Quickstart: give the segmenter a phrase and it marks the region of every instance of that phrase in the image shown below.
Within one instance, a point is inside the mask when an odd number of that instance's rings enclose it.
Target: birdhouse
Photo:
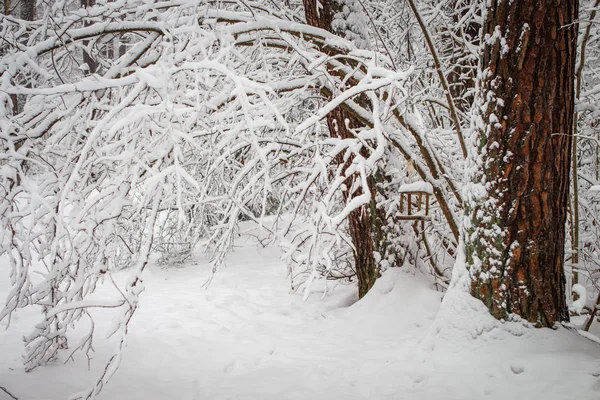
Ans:
[[[421,221],[421,226],[424,230],[424,222],[430,220],[429,211],[429,207],[430,197],[433,193],[433,188],[430,183],[422,181],[419,181],[408,184],[404,184],[399,188],[400,198],[400,204],[399,206],[400,214],[396,219],[403,220],[408,220]]]

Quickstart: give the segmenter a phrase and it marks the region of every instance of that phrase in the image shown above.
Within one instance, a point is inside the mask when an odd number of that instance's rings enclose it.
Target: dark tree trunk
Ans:
[[[13,115],[17,114],[19,110],[18,103],[18,98],[16,94],[11,94],[9,95],[12,105],[12,107],[11,107]],[[10,15],[11,11],[11,1],[9,0],[4,0],[4,2],[0,2],[2,6],[2,13],[5,15]],[[0,55],[4,55],[6,51],[2,48],[0,48]]]
[[[36,0],[22,0],[18,2],[11,2],[10,0],[6,0],[5,5],[5,11],[7,15],[12,11],[20,18],[27,21],[33,21],[35,17],[35,10]],[[25,104],[25,96],[12,94],[10,96],[12,104],[12,109],[13,115],[18,114],[23,108]],[[27,34],[21,40],[23,45],[27,42]],[[30,82],[25,85],[30,88]],[[12,10],[10,8],[12,7],[17,7]]]
[[[374,284],[378,276],[378,267],[374,257],[374,252],[378,246],[374,243],[373,232],[373,228],[376,228],[375,223],[375,216],[367,204],[349,213],[348,219],[349,230],[354,248],[355,267],[358,281],[359,298],[362,298],[371,288]],[[343,139],[355,138],[350,129],[359,127],[360,123],[350,114],[341,108],[337,108],[330,113],[327,117],[328,128],[331,136]],[[343,191],[343,198],[346,203],[350,200],[350,195],[348,189],[353,186],[352,181],[356,178],[351,176],[345,183],[347,189]],[[343,155],[338,155],[335,162],[339,165],[345,164],[348,168],[353,160],[350,159],[344,162]],[[374,189],[375,183],[373,178],[369,177],[368,182],[373,205],[374,205]],[[354,193],[355,197],[363,194],[362,190],[359,190]]]
[[[95,59],[91,55],[88,51],[84,50],[83,53],[83,61],[88,67],[88,73],[91,74],[95,73],[98,69],[98,65]],[[80,3],[83,8],[87,8],[91,7],[95,5],[95,0],[80,0]],[[87,47],[89,43],[89,40],[82,40],[83,46]],[[91,25],[91,22],[86,21],[84,24],[86,27]]]
[[[359,297],[362,298],[374,284],[378,276],[378,268],[373,252],[378,250],[380,244],[378,240],[374,240],[375,236],[380,237],[382,235],[374,235],[374,229],[380,233],[381,226],[375,214],[377,211],[374,198],[375,182],[373,178],[369,177],[368,181],[372,204],[363,206],[351,212],[348,218],[349,231],[354,249],[355,267],[358,279]],[[328,31],[333,32],[331,24],[334,16],[342,7],[342,3],[334,0],[319,0],[322,7],[317,10],[316,5],[316,0],[303,0],[306,19],[308,24]],[[327,122],[330,134],[333,138],[350,139],[355,137],[350,129],[361,127],[361,123],[353,115],[341,108],[336,108],[327,117]],[[344,162],[342,154],[335,161],[340,165],[345,164],[349,166],[352,160]],[[343,199],[347,202],[351,196],[347,191],[343,191]],[[345,187],[351,188],[354,177],[349,177]],[[359,196],[363,192],[357,191],[352,196]]]
[[[472,279],[471,294],[482,300],[496,318],[503,319],[519,316],[539,326],[549,326],[569,318],[565,297],[564,252],[574,105],[574,84],[577,26],[573,24],[578,14],[578,2],[571,0],[493,0],[489,6],[483,28],[484,46],[478,106],[481,111],[477,123],[476,152],[471,155],[473,190],[465,208],[470,224],[466,224],[465,235],[467,263]]]
[[[333,0],[319,0],[322,7],[317,10],[317,0],[303,0],[306,20],[309,25],[323,29],[331,32],[332,28],[331,23],[332,23],[335,12],[339,10],[340,6],[340,2]]]
[[[444,46],[441,53],[450,60],[451,67],[447,75],[451,95],[455,100],[456,107],[463,113],[468,113],[474,100],[472,93],[475,87],[477,60],[473,60],[470,56],[467,48],[467,44],[475,46],[479,46],[479,31],[481,27],[480,22],[476,20],[474,16],[469,18],[462,26],[460,24],[465,18],[470,10],[472,4],[480,0],[454,0],[448,4],[450,9],[448,12],[452,14],[452,21],[458,29],[456,35],[460,37],[463,41],[457,43],[455,39],[449,34],[442,35],[444,42]]]
[[[20,10],[19,15],[20,13],[20,18],[27,21],[33,21],[35,17],[35,10],[36,0],[20,0],[19,4]]]

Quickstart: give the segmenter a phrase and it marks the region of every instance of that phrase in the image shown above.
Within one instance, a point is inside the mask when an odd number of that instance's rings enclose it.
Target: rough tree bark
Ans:
[[[569,0],[493,0],[488,5],[483,31],[482,73],[479,78],[478,115],[476,119],[476,141],[470,155],[471,196],[465,205],[465,246],[473,296],[482,300],[496,319],[520,317],[540,326],[549,326],[569,318],[565,295],[564,253],[566,216],[569,198],[569,179],[574,108],[574,85],[577,30],[578,1]]]
[[[349,231],[354,249],[355,267],[358,279],[359,297],[362,298],[374,284],[378,276],[378,266],[373,252],[379,250],[381,234],[381,226],[377,217],[377,209],[374,202],[375,192],[375,181],[371,176],[368,181],[372,204],[363,206],[351,212],[348,218]],[[306,20],[309,25],[314,26],[335,33],[332,24],[335,14],[341,11],[343,6],[343,1],[337,0],[319,0],[320,5],[317,10],[317,0],[303,0]],[[342,108],[338,107],[327,116],[327,122],[330,134],[334,137],[344,139],[355,138],[352,129],[362,127],[361,122],[352,114]],[[360,196],[363,191],[358,191],[351,195],[348,191],[343,191],[344,201],[348,201],[351,196]],[[339,155],[335,161],[340,165],[345,164],[349,166],[352,160],[343,161],[343,155]],[[352,181],[355,177],[349,177],[345,187],[352,188]]]

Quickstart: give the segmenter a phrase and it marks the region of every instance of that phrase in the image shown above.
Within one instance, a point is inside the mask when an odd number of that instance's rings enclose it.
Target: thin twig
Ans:
[[[9,396],[10,396],[12,399],[17,400],[19,399],[16,397],[8,391],[5,387],[1,386],[0,385],[0,389],[3,391]]]
[[[381,42],[389,58],[391,63],[394,70],[397,70],[397,67],[391,54],[376,25],[371,15],[371,14],[362,2],[359,2],[359,3],[365,12],[369,19],[377,36]]]

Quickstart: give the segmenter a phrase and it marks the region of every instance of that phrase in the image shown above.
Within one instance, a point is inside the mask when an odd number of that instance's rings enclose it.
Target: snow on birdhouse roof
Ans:
[[[422,181],[419,181],[408,184],[400,185],[399,191],[400,193],[419,192],[430,194],[433,194],[433,189],[432,185],[428,182]]]

